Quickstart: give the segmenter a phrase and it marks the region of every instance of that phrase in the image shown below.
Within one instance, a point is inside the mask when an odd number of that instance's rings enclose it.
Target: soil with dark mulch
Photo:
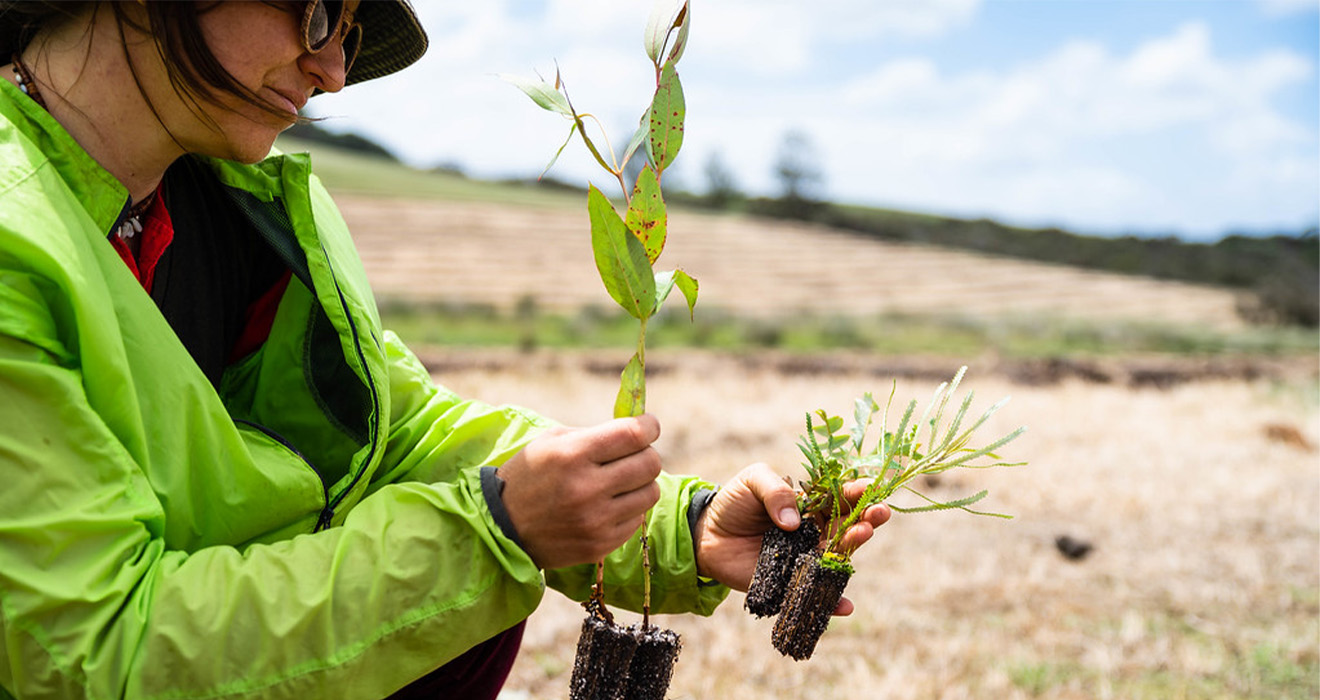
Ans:
[[[772,631],[772,641],[775,648],[785,655],[797,660],[810,659],[819,639],[824,632],[851,576],[848,572],[823,566],[818,556],[814,554],[799,555],[782,609]]]
[[[779,613],[798,556],[813,552],[819,544],[820,532],[816,522],[807,517],[796,531],[789,531],[773,528],[764,535],[755,570],[745,600],[745,609],[758,617],[772,616]]]
[[[630,630],[591,614],[584,620],[578,644],[570,686],[570,700],[618,700],[624,697],[631,662],[638,648],[638,638]]]
[[[978,375],[998,374],[1015,383],[1034,386],[1049,386],[1068,381],[1166,390],[1183,384],[1207,381],[1311,380],[1320,375],[1320,361],[1312,352],[1280,354],[1254,354],[1204,357],[1129,354],[1101,360],[1060,356],[1040,358],[1005,359],[982,366]],[[940,381],[947,379],[958,367],[958,361],[939,357],[915,356],[882,356],[871,353],[821,352],[808,354],[761,352],[740,356],[735,365],[749,371],[771,371],[790,376],[841,376],[858,373],[887,378]],[[559,351],[552,353],[533,354],[492,350],[466,351],[420,347],[417,351],[428,371],[444,375],[469,371],[505,371],[515,368],[526,369],[529,364],[550,367],[578,367],[595,374],[617,376],[624,363],[615,360],[601,361],[599,351]],[[682,356],[670,355],[669,361],[654,360],[648,363],[648,372],[660,373],[676,371],[683,366]]]
[[[638,642],[637,650],[632,659],[628,674],[628,685],[624,696],[625,700],[664,700],[669,687],[681,647],[680,635],[671,630],[637,624],[628,628]]]

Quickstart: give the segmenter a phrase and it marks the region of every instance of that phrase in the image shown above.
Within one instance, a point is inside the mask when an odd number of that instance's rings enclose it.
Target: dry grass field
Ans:
[[[1316,698],[1320,690],[1320,477],[1315,443],[1320,435],[1313,371],[1273,380],[1189,382],[1165,389],[1069,381],[1047,385],[1021,384],[973,367],[964,385],[976,391],[976,410],[1007,394],[1014,398],[986,427],[987,436],[1027,424],[1029,430],[1004,456],[1031,462],[1023,468],[955,473],[930,492],[949,497],[990,489],[984,507],[1016,515],[1010,522],[958,513],[898,514],[857,557],[857,573],[847,591],[859,609],[831,625],[812,660],[800,663],[781,657],[770,645],[771,620],[756,620],[742,610],[742,594],[734,592],[713,618],[671,617],[663,622],[682,633],[685,645],[670,692],[672,698]],[[724,480],[750,461],[764,461],[801,477],[795,442],[805,411],[820,407],[845,415],[861,390],[889,391],[890,379],[859,361],[855,370],[787,373],[776,363],[727,356],[683,353],[652,358],[662,370],[650,383],[649,407],[665,425],[659,447],[670,470]],[[521,403],[576,425],[607,419],[618,379],[598,357],[555,354],[524,356],[484,352],[473,356],[436,355],[437,379],[468,395]],[[582,609],[551,591],[531,622],[505,698],[565,698]],[[941,363],[931,361],[918,376],[898,380],[898,396],[927,400]],[[1087,558],[1069,562],[1054,547],[1059,534],[1084,539],[1095,546]]]
[[[1026,424],[1030,430],[1003,455],[1028,467],[950,474],[930,493],[950,498],[989,488],[985,508],[1017,516],[1007,521],[954,512],[895,516],[860,553],[848,594],[858,605],[854,616],[835,619],[810,662],[785,660],[769,645],[771,622],[746,615],[738,592],[711,618],[663,618],[683,636],[684,648],[669,695],[673,698],[978,698],[1316,698],[1320,696],[1320,394],[1316,359],[1242,359],[1209,367],[1188,358],[1114,358],[1090,372],[1042,371],[989,358],[800,357],[657,351],[650,356],[649,408],[665,426],[659,447],[670,470],[724,480],[751,461],[766,461],[787,474],[802,475],[795,443],[806,411],[821,408],[847,416],[861,391],[887,393],[896,379],[898,400],[925,399],[963,362],[972,366],[963,387],[976,391],[975,411],[1008,394],[1013,399],[984,429],[989,436]],[[702,306],[746,314],[823,311],[840,298],[855,312],[1034,314],[1052,318],[1129,319],[1230,329],[1238,325],[1230,292],[864,240],[808,227],[679,214],[666,260],[702,279]],[[510,306],[530,294],[545,308],[570,309],[603,300],[586,239],[586,217],[574,212],[339,196],[381,297]],[[438,380],[467,396],[528,406],[572,425],[607,419],[623,355],[419,349]],[[551,591],[531,622],[504,699],[565,698],[582,610]],[[1062,534],[1089,541],[1095,549],[1079,562],[1061,557],[1054,540]]]

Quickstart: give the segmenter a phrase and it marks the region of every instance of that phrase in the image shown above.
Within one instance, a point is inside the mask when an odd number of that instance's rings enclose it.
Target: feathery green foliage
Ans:
[[[942,473],[951,469],[1020,466],[1025,462],[1004,462],[995,452],[1021,435],[1026,430],[1022,426],[982,447],[971,446],[972,435],[1008,402],[1007,397],[994,405],[965,427],[974,394],[969,392],[946,422],[954,396],[967,368],[961,367],[950,382],[941,383],[924,412],[916,419],[917,400],[909,402],[893,431],[887,431],[896,385],[882,409],[870,392],[855,401],[853,425],[848,433],[842,433],[844,420],[818,409],[819,424],[807,413],[807,430],[798,446],[808,461],[804,465],[810,480],[801,483],[799,505],[804,515],[825,515],[831,524],[827,536],[826,553],[839,566],[846,566],[852,552],[842,550],[842,535],[858,521],[867,507],[881,503],[900,490],[912,492],[927,503],[916,507],[889,506],[895,511],[910,513],[958,509],[977,515],[1010,518],[1002,514],[973,510],[968,507],[987,497],[988,491],[946,501],[933,499],[910,486],[918,477]],[[842,494],[843,485],[859,478],[873,479],[855,503],[850,506]],[[867,450],[866,435],[878,413],[882,429],[875,445]]]

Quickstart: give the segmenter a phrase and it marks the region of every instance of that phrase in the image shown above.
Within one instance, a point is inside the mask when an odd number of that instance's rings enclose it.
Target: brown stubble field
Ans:
[[[685,640],[670,698],[1312,698],[1320,696],[1320,406],[1316,358],[1239,360],[1238,371],[1200,371],[1205,363],[1170,358],[1112,358],[1096,373],[1040,373],[992,357],[742,356],[681,350],[652,351],[649,408],[664,425],[659,447],[669,470],[722,481],[751,461],[766,461],[787,474],[802,475],[795,443],[806,411],[821,408],[847,416],[861,391],[887,394],[895,380],[898,399],[922,401],[962,363],[972,366],[963,387],[976,391],[975,411],[1008,394],[1013,399],[984,429],[988,437],[1025,424],[1029,431],[1003,453],[1029,466],[951,474],[929,492],[950,498],[989,488],[985,508],[1017,516],[1007,521],[954,512],[895,516],[857,556],[857,573],[847,590],[858,612],[834,621],[810,662],[785,660],[769,644],[772,621],[750,618],[736,592],[712,618],[665,617]],[[1234,327],[1231,293],[871,242],[821,231],[693,216],[684,223],[701,235],[676,233],[667,256],[703,280],[703,303],[751,313],[841,293],[867,313],[972,303],[978,314],[1033,313]],[[602,297],[583,238],[583,216],[462,205],[341,198],[373,281],[384,297],[510,305],[530,293],[548,308],[598,303]],[[572,425],[607,419],[624,357],[607,353],[419,348],[437,380],[467,396],[528,406]],[[582,609],[550,591],[529,625],[505,698],[565,698]],[[1089,541],[1095,549],[1084,560],[1067,561],[1054,545],[1060,534]],[[761,279],[767,270],[780,272],[813,296]],[[1163,369],[1164,382],[1137,381],[1152,364]]]
[[[976,392],[979,409],[1007,394],[1013,399],[985,428],[999,435],[1021,424],[1030,430],[1003,454],[1029,466],[949,475],[930,494],[951,497],[990,489],[985,507],[1017,516],[1009,521],[951,513],[896,515],[857,556],[858,572],[847,590],[858,612],[831,624],[813,660],[797,663],[779,656],[770,645],[771,620],[757,620],[744,613],[738,592],[710,619],[675,617],[664,621],[684,636],[671,698],[1032,698],[1316,697],[1320,603],[1320,485],[1315,448],[1318,412],[1309,380],[1195,381],[1164,389],[1068,381],[1043,387],[974,369],[963,384]],[[652,359],[666,369],[649,382],[649,406],[665,426],[659,447],[670,470],[724,480],[750,461],[766,461],[788,474],[802,475],[794,443],[807,409],[822,407],[845,416],[860,391],[888,392],[890,380],[874,370],[786,373],[776,365],[717,355],[659,353]],[[435,357],[439,379],[464,394],[521,403],[577,425],[606,419],[617,380],[590,355],[482,355],[478,358]],[[551,591],[531,622],[510,686],[510,698],[564,698],[582,610]],[[1087,558],[1069,562],[1054,547],[1059,534],[1084,539],[1095,547]],[[939,380],[924,376],[898,380],[897,395],[925,401]],[[1296,426],[1310,444],[1292,444],[1269,437],[1269,425]]]

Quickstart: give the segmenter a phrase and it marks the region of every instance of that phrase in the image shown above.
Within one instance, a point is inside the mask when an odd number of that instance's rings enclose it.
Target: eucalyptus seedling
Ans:
[[[1024,433],[1022,426],[980,448],[970,445],[975,432],[1009,401],[1005,398],[968,423],[974,393],[969,393],[950,416],[951,401],[967,369],[963,366],[949,382],[941,383],[921,417],[916,417],[917,401],[910,401],[893,431],[886,430],[894,397],[893,389],[883,409],[869,392],[855,401],[853,427],[846,433],[842,432],[844,420],[821,411],[807,415],[807,429],[799,445],[809,479],[800,483],[798,503],[805,522],[824,521],[824,531],[806,536],[810,542],[799,544],[788,563],[785,556],[775,556],[776,539],[765,538],[749,600],[756,594],[767,599],[754,612],[759,615],[779,613],[771,638],[779,651],[798,660],[810,657],[852,573],[851,552],[845,544],[845,532],[859,521],[868,507],[883,503],[902,490],[918,496],[921,505],[903,507],[890,503],[890,508],[901,513],[959,510],[978,515],[1005,518],[1012,516],[969,508],[989,495],[987,490],[943,502],[914,489],[913,480],[954,469],[1020,466],[1022,462],[1003,462],[995,452]],[[851,504],[843,495],[844,484],[860,478],[871,479],[859,497]],[[882,425],[874,446],[866,445],[866,435],[878,414]],[[755,587],[759,584],[767,588],[776,584],[784,590],[777,601]],[[782,581],[791,567],[791,579]]]
[[[622,216],[602,191],[589,184],[587,202],[594,260],[607,293],[623,310],[638,321],[637,348],[623,369],[613,411],[615,418],[639,416],[646,410],[646,326],[675,288],[684,296],[691,316],[698,296],[698,281],[682,270],[656,271],[655,266],[667,239],[667,214],[661,186],[664,172],[675,160],[682,145],[686,112],[682,86],[676,66],[687,45],[690,21],[688,0],[657,0],[645,29],[644,46],[654,70],[655,92],[621,158],[616,159],[598,119],[589,113],[577,111],[557,70],[553,82],[502,75],[544,109],[564,116],[570,123],[567,137],[545,169],[549,170],[576,135],[595,161],[619,183],[626,210]],[[573,698],[616,697],[623,691],[629,697],[663,697],[680,644],[676,633],[650,626],[650,568],[648,538],[645,520],[642,525],[643,617],[640,629],[625,630],[616,626],[604,602],[603,563],[598,561],[592,593],[586,604],[588,614],[579,643],[571,690]],[[631,186],[624,175],[629,159],[640,156],[648,160]],[[631,677],[646,680],[623,689],[617,680]],[[589,126],[593,126],[606,148],[599,148]]]

